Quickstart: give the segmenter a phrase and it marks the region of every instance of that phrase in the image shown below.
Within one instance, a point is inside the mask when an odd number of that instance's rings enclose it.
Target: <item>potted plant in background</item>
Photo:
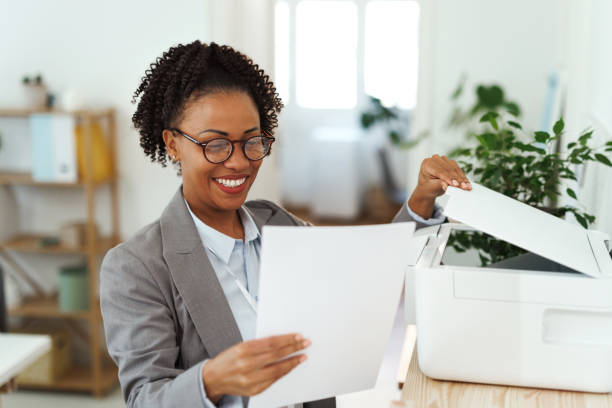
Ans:
[[[24,86],[25,97],[26,103],[28,108],[35,109],[44,109],[47,105],[47,88],[43,81],[43,77],[39,74],[33,77],[27,76],[23,76],[22,83]]]
[[[396,107],[388,107],[384,106],[380,99],[369,96],[369,106],[360,114],[360,123],[362,128],[371,132],[376,128],[382,130],[393,148],[407,150],[416,146],[421,140],[428,135],[425,131],[413,139],[406,138],[410,133],[410,128],[411,122],[409,113]],[[387,200],[393,206],[403,205],[407,198],[407,193],[403,186],[400,187],[392,168],[389,152],[386,148],[381,146],[376,152],[382,175],[383,190]],[[369,197],[371,201],[373,198],[376,203],[373,207],[382,207],[384,199],[380,197],[376,198]],[[370,195],[373,196],[379,195],[373,190]]]
[[[472,108],[467,115],[453,113],[450,124],[470,124],[470,118],[478,112],[480,128],[477,132],[471,124],[467,132],[469,139],[464,147],[458,147],[451,152],[471,180],[503,194],[559,217],[572,214],[581,226],[588,228],[596,219],[579,204],[576,192],[568,186],[560,192],[563,180],[577,180],[576,170],[588,162],[596,162],[612,167],[612,140],[595,145],[593,140],[594,130],[588,129],[581,133],[576,140],[562,145],[565,124],[561,118],[553,126],[552,132],[543,131],[525,132],[517,117],[521,111],[515,103],[509,104],[496,89],[496,109],[483,112]],[[448,241],[459,253],[473,247],[478,250],[483,266],[524,252],[518,248],[501,244],[487,235],[463,233]],[[575,200],[576,205],[559,205],[559,199],[563,194]],[[493,88],[479,85],[476,92]]]

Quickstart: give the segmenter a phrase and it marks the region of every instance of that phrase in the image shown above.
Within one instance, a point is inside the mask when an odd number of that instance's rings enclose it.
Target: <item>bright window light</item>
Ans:
[[[365,94],[379,98],[385,106],[398,106],[405,109],[413,109],[416,104],[418,64],[418,32],[419,6],[416,1],[389,1],[370,2],[366,5],[365,24],[365,46],[364,79]]]
[[[287,1],[278,1],[275,6],[275,67],[274,82],[278,93],[285,105],[289,102],[289,63],[290,59],[289,52],[290,43],[289,8]]]
[[[306,0],[298,3],[296,11],[296,98],[299,105],[306,108],[335,109],[349,109],[356,107],[357,95],[357,5],[350,1],[320,0]]]

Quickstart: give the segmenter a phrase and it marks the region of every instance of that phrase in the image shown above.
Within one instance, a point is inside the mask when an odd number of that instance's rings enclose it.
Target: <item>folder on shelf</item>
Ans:
[[[75,116],[64,114],[32,114],[30,118],[30,128],[32,143],[32,176],[34,180],[42,182],[62,182],[69,183],[77,181],[77,173],[74,130],[75,126]]]
[[[107,179],[111,176],[112,171],[110,151],[105,139],[103,129],[100,123],[92,121],[89,125],[77,124],[75,130],[78,170],[79,178],[86,180],[90,179],[96,181]],[[86,164],[88,155],[86,150],[85,139],[88,132],[91,139],[91,174],[89,174],[89,169]]]

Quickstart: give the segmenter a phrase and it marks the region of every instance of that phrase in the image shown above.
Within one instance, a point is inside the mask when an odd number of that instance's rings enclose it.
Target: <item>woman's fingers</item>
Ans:
[[[462,182],[465,182],[465,176],[462,171],[454,160],[452,160],[445,156],[442,156],[441,159],[445,165],[448,172],[453,175],[453,186],[459,187]]]
[[[296,367],[307,359],[306,355],[300,354],[281,361],[276,362],[256,371],[251,377],[252,385],[251,389],[254,395],[261,392],[267,388],[272,384],[290,372]]]
[[[251,368],[254,369],[261,367],[267,366],[276,362],[292,354],[305,349],[311,345],[310,340],[304,339],[298,342],[289,344],[274,350],[269,351],[265,353],[259,354],[252,358],[250,362]]]
[[[452,176],[446,167],[443,161],[438,155],[434,155],[431,159],[427,159],[423,162],[422,175],[426,177],[427,180],[438,179],[444,182],[448,185],[453,185]]]
[[[468,190],[471,189],[471,185],[467,177],[456,161],[452,160],[445,156],[434,155],[429,161],[429,168],[433,177],[439,179],[443,182],[442,187],[452,186]],[[446,186],[443,186],[445,182]]]
[[[304,338],[301,334],[297,333],[292,334],[273,336],[265,338],[252,340],[242,343],[242,350],[245,356],[252,356],[271,352],[288,346],[301,344]]]

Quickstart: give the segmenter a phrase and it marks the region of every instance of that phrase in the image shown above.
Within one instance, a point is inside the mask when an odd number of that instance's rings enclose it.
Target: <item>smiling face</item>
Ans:
[[[263,160],[251,161],[246,158],[240,144],[235,142],[232,155],[224,163],[214,164],[206,160],[201,147],[179,134],[165,129],[163,136],[169,154],[181,162],[184,196],[191,208],[198,216],[206,218],[224,216],[234,212],[245,202],[248,192],[256,177]],[[216,138],[226,138],[232,141],[239,141],[261,134],[259,115],[257,108],[251,97],[244,91],[221,91],[205,95],[188,102],[184,111],[176,127],[186,134],[200,142],[207,142]]]

